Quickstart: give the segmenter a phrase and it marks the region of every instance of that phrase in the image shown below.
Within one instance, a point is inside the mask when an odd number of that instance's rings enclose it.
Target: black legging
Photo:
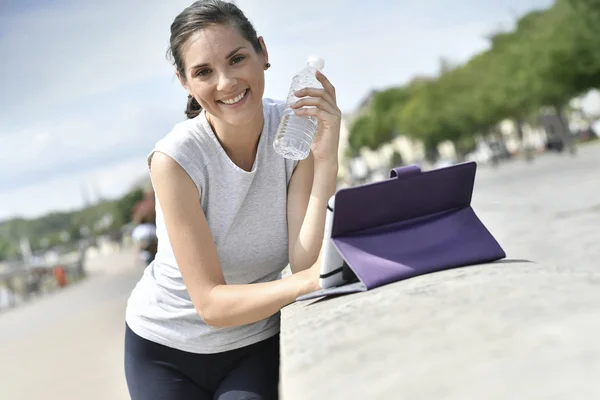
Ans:
[[[132,400],[223,400],[278,399],[279,363],[279,334],[258,343],[242,348],[215,354],[201,354],[191,353],[164,346],[140,337],[126,325],[125,350],[125,371],[128,388]]]

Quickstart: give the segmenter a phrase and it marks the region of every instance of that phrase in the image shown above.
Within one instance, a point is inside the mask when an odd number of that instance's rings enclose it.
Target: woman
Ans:
[[[279,364],[279,310],[300,295],[319,289],[318,280],[319,262],[327,200],[335,191],[338,167],[337,156],[341,114],[336,104],[334,87],[321,73],[316,74],[324,89],[303,89],[296,94],[301,99],[293,107],[298,115],[313,116],[320,120],[309,158],[299,162],[284,159],[273,151],[272,145],[284,103],[263,99],[265,71],[270,67],[266,44],[236,5],[216,0],[197,1],[177,16],[171,27],[170,50],[178,78],[188,94],[187,120],[177,125],[155,148],[148,157],[151,177],[156,194],[158,253],[132,293],[128,303],[126,318],[125,369],[130,394],[133,399],[277,399]],[[280,273],[289,262],[293,274],[282,279]]]

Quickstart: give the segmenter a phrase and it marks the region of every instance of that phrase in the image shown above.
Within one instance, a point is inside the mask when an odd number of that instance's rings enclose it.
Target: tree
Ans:
[[[135,204],[140,201],[144,198],[144,191],[142,188],[138,187],[129,192],[122,197],[116,202],[115,207],[115,215],[114,224],[117,226],[121,226],[129,222],[131,222],[133,214]]]
[[[19,254],[19,250],[18,246],[16,246],[14,242],[9,239],[4,237],[0,237],[0,261],[2,261],[16,258]]]
[[[406,130],[398,122],[397,114],[399,109],[404,106],[423,83],[424,79],[416,79],[403,86],[374,92],[366,108],[350,127],[349,144],[355,154],[362,147],[366,147],[372,150],[376,150],[382,145],[387,143]]]
[[[82,229],[89,229],[90,235],[102,234],[118,230],[125,224],[131,221],[134,204],[144,198],[144,189],[136,187],[118,199],[105,201],[71,212],[54,212],[38,218],[32,219],[16,218],[11,220],[0,222],[0,261],[19,255],[19,243],[22,238],[28,238],[33,251],[43,250],[54,245],[63,244],[66,231],[71,242],[79,241]],[[104,217],[112,220],[112,224],[107,227],[100,228],[100,231],[94,231],[97,221]]]
[[[407,135],[424,142],[429,160],[437,158],[436,149],[439,143],[446,140],[457,142],[464,138],[474,135],[479,125],[477,114],[472,112],[475,107],[473,94],[476,83],[469,69],[460,67],[448,71],[436,80],[420,86],[418,90],[414,91],[411,99],[403,108],[398,110],[398,125],[403,127]]]
[[[498,32],[489,36],[491,48],[471,58],[466,64],[459,66],[442,63],[439,77],[425,81],[415,80],[403,86],[374,93],[369,105],[351,127],[350,145],[355,149],[365,146],[374,150],[400,133],[423,141],[430,154],[440,141],[451,140],[463,152],[474,146],[474,136],[480,134],[487,136],[495,134],[497,124],[506,119],[513,119],[523,147],[523,124],[546,107],[553,107],[563,124],[563,140],[570,145],[568,126],[564,111],[570,99],[600,85],[600,0],[557,0],[550,9],[533,11],[522,16],[517,22],[515,29],[509,32]]]
[[[379,134],[376,126],[374,117],[369,114],[363,114],[356,119],[351,125],[349,133],[349,146],[354,152],[358,152],[363,146],[371,149],[376,149],[380,140],[377,136]]]

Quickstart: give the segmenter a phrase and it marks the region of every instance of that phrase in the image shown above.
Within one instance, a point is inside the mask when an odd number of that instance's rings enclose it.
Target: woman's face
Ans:
[[[264,72],[268,55],[261,37],[260,42],[263,49],[262,53],[257,53],[251,43],[244,38],[235,27],[224,25],[212,25],[193,35],[185,44],[183,48],[183,57],[185,69],[185,81],[177,74],[185,88],[211,116],[232,125],[241,125],[249,123],[259,113],[262,118],[262,98],[264,91]]]

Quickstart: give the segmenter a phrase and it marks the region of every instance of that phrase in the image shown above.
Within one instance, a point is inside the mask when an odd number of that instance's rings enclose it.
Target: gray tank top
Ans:
[[[148,162],[156,150],[165,153],[181,165],[197,186],[202,206],[214,239],[226,282],[230,284],[245,284],[272,281],[280,278],[282,269],[288,264],[287,187],[297,162],[285,159],[274,152],[272,145],[284,104],[268,99],[263,99],[264,125],[259,141],[256,159],[251,172],[244,171],[233,163],[224,151],[207,121],[204,111],[196,118],[177,124],[167,136],[158,142],[148,157]],[[170,347],[194,353],[216,353],[246,346],[273,336],[279,332],[279,313],[256,323],[230,328],[213,328],[205,324],[194,308],[178,267],[168,238],[160,205],[156,202],[158,249],[155,261],[148,266],[129,298],[126,313],[126,322],[135,333],[148,340]]]

